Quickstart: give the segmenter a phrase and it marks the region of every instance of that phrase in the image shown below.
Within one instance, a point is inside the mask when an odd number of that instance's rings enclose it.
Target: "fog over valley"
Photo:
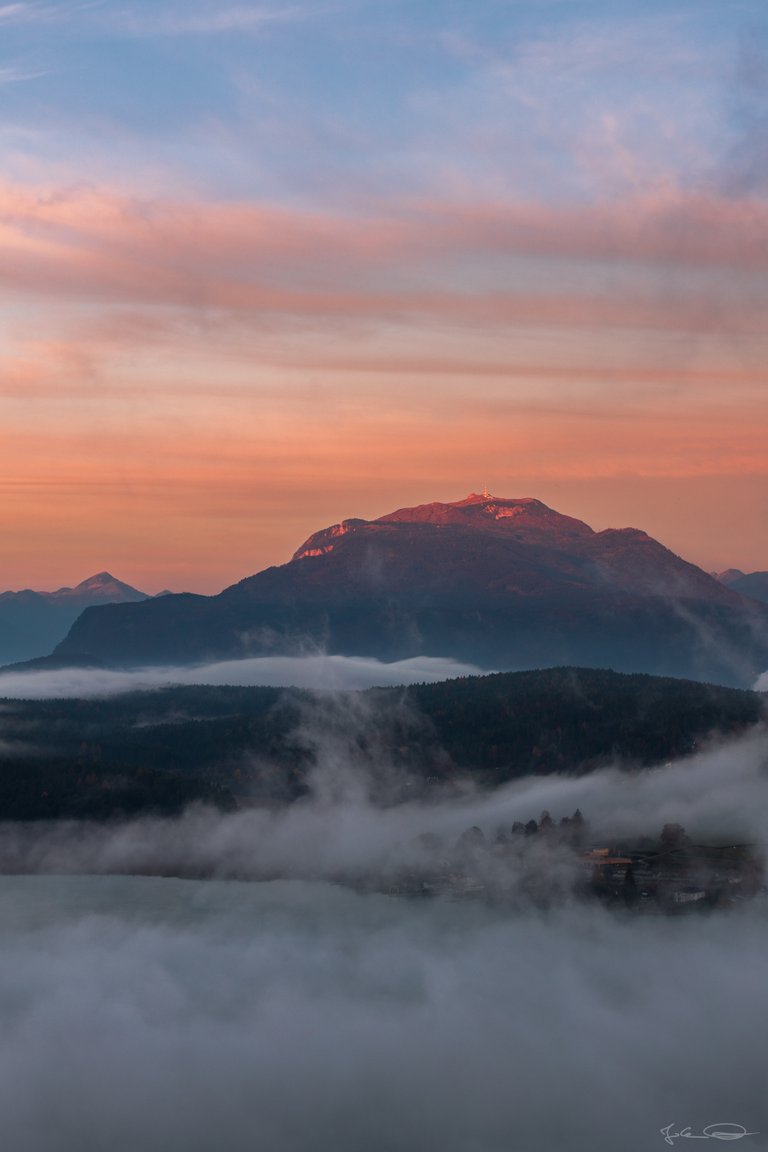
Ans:
[[[583,669],[559,669],[349,692],[347,685],[404,669],[313,656],[303,664],[311,684],[334,673],[343,687],[334,691],[206,686],[162,687],[177,669],[143,681],[119,672],[100,694],[98,669],[11,674],[13,685],[35,683],[38,698],[58,685],[58,699],[5,699],[0,706],[0,771],[29,773],[79,733],[71,780],[109,797],[108,777],[99,776],[111,734],[136,756],[158,755],[179,734],[213,742],[209,764],[225,763],[225,746],[247,715],[257,727],[244,729],[249,761],[271,779],[301,761],[306,773],[300,794],[277,803],[240,799],[232,810],[198,800],[173,815],[111,811],[107,819],[25,819],[0,822],[0,914],[5,940],[0,962],[0,1101],[8,1147],[24,1152],[265,1150],[505,1152],[512,1148],[567,1152],[619,1147],[635,1152],[666,1147],[663,1131],[744,1133],[744,1148],[768,1148],[768,1117],[763,1106],[768,910],[765,888],[726,868],[725,897],[682,905],[644,900],[640,871],[634,903],[594,885],[594,846],[656,841],[664,827],[698,845],[748,846],[757,863],[768,849],[768,735],[761,696],[745,691]],[[491,740],[507,756],[517,747],[546,769],[496,783],[475,759]],[[446,774],[438,784],[419,789],[401,741]],[[421,662],[412,674],[449,673],[455,665]],[[683,753],[662,761],[649,754],[659,740]],[[667,884],[698,901],[692,878]],[[553,770],[564,750],[586,756]],[[65,698],[89,683],[91,698]],[[262,747],[254,733],[274,733]]]
[[[25,1152],[162,1149],[298,1152],[442,1148],[447,1152],[505,1152],[512,1147],[574,1152],[620,1147],[635,1152],[665,1147],[660,1129],[731,1122],[755,1133],[743,1146],[765,1148],[764,1033],[768,1021],[764,975],[768,919],[756,911],[684,920],[624,920],[597,908],[506,916],[483,905],[412,903],[316,883],[223,884],[130,878],[6,877],[0,883],[0,906],[5,938],[0,963],[0,1102],[7,1146]]]
[[[154,817],[106,823],[69,821],[0,824],[2,862],[22,871],[153,873],[248,878],[336,879],[346,873],[358,881],[373,881],[441,853],[470,827],[478,826],[488,834],[548,811],[558,818],[579,808],[589,819],[593,839],[658,832],[665,823],[680,823],[698,840],[748,840],[768,850],[768,732],[760,725],[740,739],[720,742],[690,758],[652,769],[628,772],[616,767],[582,776],[526,777],[488,793],[464,778],[453,795],[440,801],[404,802],[383,806],[373,798],[391,777],[389,765],[351,760],[349,747],[336,730],[306,729],[303,738],[315,744],[308,796],[276,811],[260,807],[227,814],[196,805],[174,820]],[[513,888],[520,878],[514,862],[504,866],[503,883]],[[556,857],[555,866],[574,869],[572,859]],[[539,855],[536,867],[548,868],[552,859]]]
[[[6,671],[0,669],[0,696],[29,699],[106,696],[173,685],[194,684],[295,687],[338,690],[434,681],[479,673],[478,667],[447,658],[419,657],[386,663],[372,657],[352,657],[316,653],[311,655],[260,657],[203,664],[156,667],[120,671],[90,667],[68,667]]]
[[[99,820],[5,821],[0,828],[0,912],[5,933],[0,965],[0,1097],[8,1146],[26,1152],[249,1149],[300,1152],[442,1148],[449,1152],[504,1152],[513,1147],[575,1152],[619,1146],[633,1152],[665,1146],[662,1130],[741,1124],[752,1148],[768,1147],[768,1122],[761,1103],[768,1000],[763,973],[768,936],[766,889],[721,906],[680,911],[579,897],[585,878],[584,849],[682,826],[695,843],[749,843],[760,857],[768,848],[768,738],[758,697],[746,692],[564,668],[381,692],[314,691],[295,697],[290,747],[308,756],[306,790],[291,803],[246,805],[229,812],[195,802],[176,817],[150,813]],[[434,694],[452,709],[517,700],[559,684],[558,707],[623,708],[624,722],[650,733],[666,697],[679,700],[680,722],[695,708],[736,709],[730,736],[710,729],[686,755],[640,767],[616,760],[590,771],[529,774],[492,788],[470,771],[458,771],[444,787],[413,797],[381,722],[392,713],[412,741],[422,737]],[[0,709],[0,736],[25,716],[29,741],[64,739],[66,713],[46,722],[47,708],[69,708],[86,728],[105,709],[162,734],[205,723],[189,716],[191,705],[232,725],[231,704],[258,690],[200,687],[58,702],[5,700]],[[468,875],[416,899],[407,876],[440,874],[445,860]],[[557,822],[579,810],[587,820],[573,844],[567,827],[545,834],[545,811]],[[537,835],[497,836],[533,818],[542,821]],[[271,689],[269,709],[286,709],[283,691]],[[15,754],[6,737],[0,767]]]

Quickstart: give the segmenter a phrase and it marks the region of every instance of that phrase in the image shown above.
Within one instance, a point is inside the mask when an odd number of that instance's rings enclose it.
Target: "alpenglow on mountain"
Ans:
[[[667,674],[744,685],[768,667],[768,608],[743,597],[635,528],[595,531],[580,520],[560,514],[536,499],[502,499],[483,493],[455,503],[435,503],[397,510],[372,521],[354,518],[312,534],[285,565],[268,568],[211,597],[186,594],[86,610],[57,649],[54,658],[126,667],[152,663],[183,663],[315,650],[396,660],[421,654],[450,656],[489,669],[518,669],[568,664]]]
[[[101,572],[72,587],[63,587],[53,592],[44,592],[29,590],[0,592],[0,665],[45,655],[65,637],[70,627],[84,609],[93,605],[113,603],[132,603],[147,599],[146,594],[117,579],[108,572]]]

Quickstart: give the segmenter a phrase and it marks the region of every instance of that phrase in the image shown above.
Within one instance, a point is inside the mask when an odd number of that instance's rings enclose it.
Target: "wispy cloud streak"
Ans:
[[[0,25],[30,25],[51,24],[71,19],[82,13],[92,11],[103,6],[105,0],[81,0],[81,2],[54,4],[27,2],[12,3],[0,6]]]
[[[217,9],[210,5],[185,5],[148,6],[142,10],[127,8],[113,14],[106,13],[104,23],[113,32],[137,37],[174,36],[205,36],[236,33],[257,34],[275,25],[287,25],[320,19],[338,10],[339,5],[277,5],[245,4]]]
[[[768,250],[761,240],[768,229],[768,205],[688,197],[564,209],[525,204],[468,206],[446,203],[403,205],[384,215],[343,217],[295,211],[257,203],[213,204],[149,200],[89,188],[31,189],[7,184],[0,188],[0,238],[5,247],[0,289],[69,298],[291,316],[361,319],[432,316],[463,324],[711,330],[714,318],[722,330],[749,334],[763,331],[765,300],[750,284],[741,293],[731,280],[725,292],[714,274],[720,269],[756,273],[768,268]],[[526,291],[515,260],[532,258],[664,267],[689,265],[710,271],[698,287],[670,285],[660,296],[656,282],[645,286],[630,279],[607,291],[591,285],[565,291],[554,281]],[[493,282],[465,266],[490,258],[509,261]]]

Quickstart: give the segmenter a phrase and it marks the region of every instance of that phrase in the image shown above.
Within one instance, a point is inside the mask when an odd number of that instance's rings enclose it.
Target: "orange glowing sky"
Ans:
[[[0,5],[7,59],[0,67],[0,92],[11,94],[0,124],[0,527],[3,543],[0,588],[53,588],[104,568],[151,593],[165,587],[212,592],[290,554],[310,532],[349,516],[375,517],[405,504],[458,499],[484,485],[503,496],[534,496],[597,527],[636,525],[705,568],[767,569],[768,182],[748,136],[761,91],[744,56],[744,16],[704,3],[649,4],[643,15],[597,2],[541,25],[541,6],[523,3],[504,21],[497,6],[481,0],[473,17],[443,2],[429,5],[432,21],[397,3],[384,15],[367,2],[271,23],[243,4],[216,25],[173,4],[104,6],[89,16],[90,49],[83,42],[79,5]],[[400,72],[362,67],[384,53]]]

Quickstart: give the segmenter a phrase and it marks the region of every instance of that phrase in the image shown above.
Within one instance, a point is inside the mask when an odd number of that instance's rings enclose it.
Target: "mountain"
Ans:
[[[730,586],[736,581],[744,577],[745,573],[739,569],[734,568],[730,568],[721,572],[714,572],[710,574],[720,582],[726,585]]]
[[[351,519],[312,534],[285,565],[264,570],[214,596],[174,595],[144,602],[87,609],[55,651],[55,660],[83,660],[115,666],[191,662],[313,650],[394,660],[422,654],[450,656],[498,671],[575,663],[746,685],[768,667],[768,608],[742,596],[635,528],[594,531],[586,523],[555,511],[536,499],[505,499],[473,493],[463,501],[403,508],[372,521]]]
[[[746,574],[742,573],[727,582],[730,588],[742,595],[751,597],[764,603],[768,603],[768,571],[758,571]]]
[[[16,592],[8,591],[0,594],[0,664],[26,660],[46,654],[65,637],[72,624],[86,607],[102,604],[139,602],[147,598],[145,594],[116,579],[109,572],[101,572],[87,579],[73,588],[63,587],[54,592],[40,592],[27,589]]]

